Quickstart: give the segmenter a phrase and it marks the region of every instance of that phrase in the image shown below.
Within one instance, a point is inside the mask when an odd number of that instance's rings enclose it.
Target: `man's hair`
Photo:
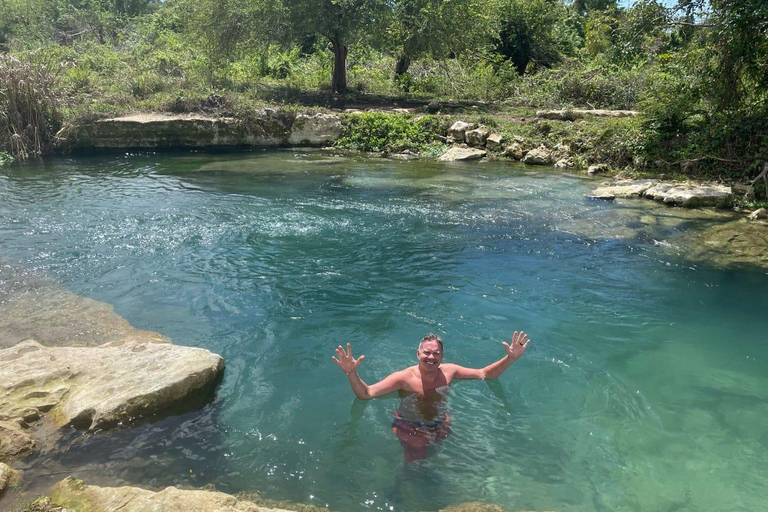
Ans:
[[[437,335],[432,333],[429,333],[423,337],[420,343],[418,348],[421,349],[423,344],[426,342],[433,341],[437,342],[439,344],[441,352],[444,352],[443,343],[442,339]]]

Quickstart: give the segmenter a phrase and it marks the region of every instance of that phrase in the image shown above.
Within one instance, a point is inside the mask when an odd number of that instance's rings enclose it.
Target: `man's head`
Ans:
[[[432,334],[428,334],[421,340],[416,354],[419,361],[419,367],[425,371],[436,371],[441,363],[443,356],[443,343],[439,336]]]

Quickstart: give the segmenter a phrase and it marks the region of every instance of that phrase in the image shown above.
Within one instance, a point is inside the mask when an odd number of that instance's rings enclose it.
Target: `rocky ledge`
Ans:
[[[725,185],[708,183],[699,184],[670,182],[664,182],[652,179],[644,180],[620,180],[603,183],[588,196],[595,199],[613,200],[618,197],[627,198],[646,197],[667,204],[686,207],[711,207],[726,208],[732,206],[734,197],[731,187]]]
[[[220,492],[203,490],[184,490],[173,487],[169,487],[157,492],[129,486],[110,488],[87,485],[82,481],[69,477],[55,485],[52,491],[52,503],[49,499],[34,510],[85,512],[110,512],[115,511],[128,512],[173,511],[217,512],[287,512],[283,508],[272,508]],[[506,512],[499,506],[483,503],[467,503],[444,509],[440,512]],[[304,511],[313,512],[328,509],[304,505],[299,508]]]
[[[30,432],[33,425],[37,434],[53,436],[62,427],[68,425],[86,429],[109,427],[144,416],[162,413],[196,395],[207,394],[215,386],[225,367],[221,357],[206,350],[153,342],[153,338],[144,338],[131,335],[97,347],[46,347],[31,339],[0,351],[0,462],[27,455],[39,443]]]
[[[338,115],[325,113],[309,114],[298,114],[266,108],[254,113],[249,119],[238,119],[227,117],[216,117],[199,114],[175,114],[143,113],[97,121],[78,127],[66,136],[68,146],[73,149],[103,148],[108,149],[131,148],[196,148],[238,146],[273,147],[296,145],[317,146],[327,144],[341,135],[341,119]]]

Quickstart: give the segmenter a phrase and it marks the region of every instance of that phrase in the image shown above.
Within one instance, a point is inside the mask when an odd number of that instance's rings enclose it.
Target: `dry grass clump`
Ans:
[[[1,54],[0,59],[0,150],[6,150],[18,160],[25,160],[31,157],[38,157],[44,153],[61,126],[61,115],[58,108],[57,87],[58,72],[43,64],[23,61],[9,54]]]

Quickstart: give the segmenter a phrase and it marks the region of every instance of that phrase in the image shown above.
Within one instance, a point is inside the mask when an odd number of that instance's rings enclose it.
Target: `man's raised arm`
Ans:
[[[363,354],[356,360],[352,355],[350,342],[348,342],[346,352],[341,345],[336,350],[336,357],[332,357],[333,361],[337,364],[348,377],[350,384],[355,395],[360,399],[366,400],[382,396],[400,389],[402,378],[402,372],[395,372],[384,379],[374,384],[369,386],[361,379],[357,373],[357,368],[365,357]]]
[[[493,379],[498,377],[518,359],[522,356],[527,347],[530,343],[530,340],[524,332],[515,331],[512,337],[511,343],[503,342],[506,354],[503,358],[481,369],[467,368],[455,365],[453,376],[459,379]]]

